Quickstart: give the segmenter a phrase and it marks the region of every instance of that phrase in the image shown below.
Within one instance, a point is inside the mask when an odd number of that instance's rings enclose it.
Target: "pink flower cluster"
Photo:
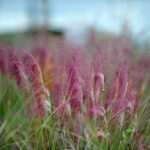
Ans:
[[[148,68],[150,65],[150,59],[139,58],[136,65],[131,61],[132,55],[131,48],[130,46],[122,48],[121,45],[117,45],[115,39],[112,43],[99,45],[99,43],[96,43],[94,48],[87,45],[84,47],[76,46],[64,43],[59,47],[57,49],[57,53],[53,51],[49,52],[45,48],[39,47],[35,47],[31,54],[23,51],[18,51],[5,47],[0,47],[0,69],[3,75],[4,74],[15,79],[19,87],[20,87],[24,90],[29,115],[32,116],[32,112],[36,116],[41,115],[44,119],[46,110],[50,111],[50,104],[48,100],[48,97],[50,93],[52,108],[56,119],[62,119],[61,124],[62,128],[67,126],[70,130],[80,136],[82,129],[85,128],[87,120],[94,120],[98,123],[100,120],[105,127],[106,116],[110,117],[108,123],[112,121],[120,123],[123,115],[127,114],[129,118],[136,116],[139,100],[144,90],[138,91],[141,84],[144,80],[144,73],[149,73]],[[45,87],[48,81],[52,82],[49,89]],[[49,53],[51,54],[50,61],[45,61],[47,58]],[[149,77],[146,77],[146,81],[148,81]],[[88,50],[93,48],[92,52]],[[72,117],[73,122],[70,121]],[[140,84],[136,81],[139,80]],[[74,140],[78,142],[78,139]]]
[[[31,117],[32,115],[32,113],[36,116],[40,114],[43,118],[44,117],[44,113],[45,111],[44,106],[48,101],[48,95],[43,84],[43,81],[39,65],[37,63],[32,55],[22,51],[17,51],[13,49],[8,48],[4,47],[6,48],[0,48],[0,54],[2,54],[0,58],[0,69],[2,73],[6,75],[10,78],[15,78],[16,81],[19,87],[21,87],[25,94],[25,99],[27,103],[28,112]]]

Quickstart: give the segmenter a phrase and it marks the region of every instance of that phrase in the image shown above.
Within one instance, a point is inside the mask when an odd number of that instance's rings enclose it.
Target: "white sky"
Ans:
[[[142,31],[142,30],[150,28],[150,0],[49,0],[49,4],[48,6],[50,10],[49,19],[49,23],[52,27],[57,28],[61,28],[65,30],[69,30],[80,29],[93,25],[99,29],[113,32],[117,33],[120,32],[122,26],[125,20],[127,21],[132,31],[136,34]],[[29,4],[28,2],[34,1],[32,2],[38,9],[36,16],[37,16],[36,21],[40,24],[42,19],[40,2],[37,3],[38,0],[0,0],[0,33],[4,32],[19,31],[26,29],[30,23],[29,16],[27,12]],[[36,3],[33,2],[36,1]]]

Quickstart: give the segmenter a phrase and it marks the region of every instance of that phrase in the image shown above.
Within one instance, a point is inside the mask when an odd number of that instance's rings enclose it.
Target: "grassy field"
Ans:
[[[146,150],[150,149],[150,94],[150,75],[150,57],[149,50],[141,51],[130,38],[124,35],[105,40],[91,37],[89,37],[89,41],[83,46],[78,46],[70,42],[60,41],[54,43],[52,47],[49,40],[47,45],[31,44],[32,46],[27,52],[24,47],[18,48],[14,48],[3,45],[0,46],[0,150],[33,150],[31,149],[44,150],[96,150]]]

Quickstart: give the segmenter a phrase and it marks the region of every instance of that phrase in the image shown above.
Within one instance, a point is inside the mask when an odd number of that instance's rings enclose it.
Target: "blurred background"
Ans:
[[[75,40],[79,42],[85,42],[86,38],[89,31],[94,30],[98,34],[103,36],[106,35],[117,35],[126,29],[137,41],[142,41],[150,39],[150,4],[150,0],[11,0],[0,0],[0,42],[6,41],[11,43],[18,42],[28,36],[34,35],[40,32],[44,32],[52,36],[63,37],[61,38],[71,39]]]

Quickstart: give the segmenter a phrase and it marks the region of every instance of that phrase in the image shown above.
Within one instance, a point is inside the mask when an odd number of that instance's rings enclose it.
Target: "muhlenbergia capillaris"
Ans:
[[[108,42],[98,42],[98,39],[83,46],[79,46],[65,42],[56,45],[52,47],[36,46],[30,51],[26,51],[18,48],[9,48],[6,46],[0,46],[0,126],[0,148],[5,149],[19,148],[20,149],[83,149],[93,150],[102,149],[118,149],[122,150],[127,149],[150,149],[149,145],[150,137],[148,133],[150,131],[149,94],[149,86],[150,80],[149,76],[150,54],[143,52],[143,55],[139,55],[135,56],[131,41],[125,41],[122,36],[119,40],[114,38]]]

